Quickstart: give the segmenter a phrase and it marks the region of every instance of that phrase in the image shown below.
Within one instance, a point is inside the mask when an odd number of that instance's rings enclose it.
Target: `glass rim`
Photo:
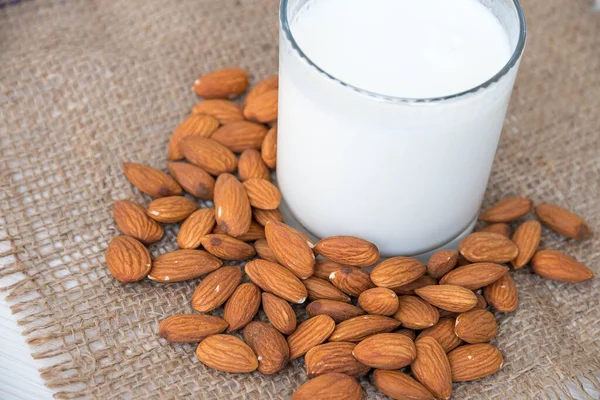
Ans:
[[[283,31],[287,40],[291,43],[293,50],[312,67],[328,79],[346,88],[367,96],[384,101],[398,103],[434,103],[441,102],[462,97],[488,87],[497,82],[509,72],[518,62],[523,52],[526,40],[526,22],[522,8],[518,0],[511,0],[515,8],[519,22],[519,36],[514,50],[511,56],[505,65],[492,77],[480,84],[470,89],[460,92],[444,96],[423,98],[410,98],[386,95],[360,88],[337,78],[324,70],[307,56],[297,43],[291,31],[287,11],[289,0],[281,0],[279,16],[280,22],[280,27]]]

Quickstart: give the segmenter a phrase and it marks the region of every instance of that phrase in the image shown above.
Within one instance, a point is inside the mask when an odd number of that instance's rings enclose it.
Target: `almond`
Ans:
[[[262,307],[268,319],[274,327],[282,333],[288,335],[294,332],[296,328],[296,315],[293,309],[288,302],[270,293],[262,293]]]
[[[259,96],[265,93],[278,88],[279,84],[278,75],[274,75],[264,79],[256,84],[248,93],[245,99],[244,105],[246,105],[251,102]]]
[[[371,272],[370,277],[373,283],[377,286],[391,288],[398,288],[415,280],[422,276],[426,270],[426,266],[414,258],[398,256],[387,259],[376,266]]]
[[[334,300],[344,302],[350,302],[350,297],[349,297],[327,281],[319,278],[314,277],[310,277],[302,281],[306,287],[308,292],[308,298],[312,300],[325,299]]]
[[[107,266],[110,272],[115,278],[121,282],[136,282],[146,277],[151,268],[151,260],[148,251],[141,242],[131,237],[125,236],[117,236],[111,240],[106,251],[106,260]]]
[[[358,297],[363,292],[371,288],[375,287],[369,278],[369,274],[355,267],[345,267],[332,272],[329,277],[329,280],[332,284],[345,293]]]
[[[456,319],[454,331],[460,339],[468,343],[479,343],[488,342],[497,336],[498,332],[496,321],[494,315],[490,312],[485,310],[477,309],[460,314]]]
[[[287,339],[288,344],[290,351],[290,359],[292,360],[302,356],[309,350],[327,340],[327,339],[335,329],[335,323],[332,318],[326,315],[317,315],[299,324],[295,331]]]
[[[362,267],[370,266],[376,263],[380,257],[378,249],[374,244],[363,239],[351,236],[333,236],[320,240],[315,246],[316,251],[324,257],[332,261],[347,265]]]
[[[255,255],[254,247],[238,239],[222,234],[210,234],[204,236],[201,240],[202,246],[211,254],[224,260],[237,261],[245,260],[251,258]]]
[[[547,279],[561,282],[572,283],[580,283],[594,278],[594,272],[588,267],[569,256],[560,252],[553,250],[539,250],[534,256],[531,262],[532,268],[535,273]]]
[[[227,99],[234,98],[244,93],[247,89],[249,84],[248,73],[246,70],[239,68],[225,68],[208,73],[200,77],[194,82],[193,89],[197,95],[206,99]]]
[[[416,351],[415,346],[412,340],[406,336],[394,333],[383,333],[371,336],[361,341],[354,349],[353,354],[356,359],[367,366],[380,369],[400,369],[410,364],[416,358]]]
[[[388,316],[394,315],[394,314],[398,309],[399,304],[397,295],[392,290],[385,288],[372,288],[361,293],[358,299],[359,306],[369,314],[376,314]]]
[[[297,276],[302,279],[308,278],[313,274],[315,259],[314,254],[303,236],[296,230],[283,223],[275,221],[268,221],[265,227],[265,232],[268,245],[275,255],[281,264],[285,266]]]
[[[180,160],[184,157],[179,148],[179,142],[183,137],[192,136],[210,137],[217,129],[220,125],[218,120],[211,116],[200,114],[192,114],[176,128],[172,135],[168,145],[168,160]]]
[[[251,206],[259,209],[272,210],[279,207],[281,200],[281,194],[277,188],[270,181],[263,179],[250,179],[243,182],[243,184],[246,190]]]
[[[447,273],[455,267],[457,263],[458,259],[458,251],[454,250],[440,250],[433,254],[430,258],[427,264],[427,272],[432,278],[438,279]]]
[[[214,99],[216,100],[207,100],[197,103],[192,110],[192,114],[203,114],[212,116],[222,124],[227,124],[232,122],[244,120],[242,109],[238,104],[228,100]]]
[[[242,184],[233,175],[227,174],[221,174],[217,179],[215,186],[215,192],[214,201],[216,212],[216,223],[229,235],[235,237],[241,236],[249,230],[252,219],[252,210],[245,190]]]
[[[501,222],[509,222],[517,219],[525,215],[531,211],[532,205],[532,201],[526,198],[514,197],[512,198],[508,198],[500,201],[480,215],[479,219],[486,222],[496,223]]]
[[[289,360],[289,348],[286,339],[276,329],[264,322],[254,321],[245,326],[243,334],[244,340],[252,349],[258,357],[258,370],[264,374],[273,374],[279,371],[285,367]]]
[[[250,226],[247,232],[242,235],[237,237],[237,239],[246,242],[257,241],[255,240],[265,239],[264,227],[252,220]],[[226,234],[224,229],[223,229],[217,225],[215,225],[212,231],[213,234]]]
[[[478,301],[477,305],[473,308],[478,309],[486,309],[487,307],[487,303],[485,299],[482,295],[478,294],[476,294]]]
[[[474,263],[457,268],[449,272],[440,279],[439,284],[444,285],[446,284],[451,285],[461,286],[471,290],[477,290],[494,282],[509,271],[509,268],[495,263]]]
[[[252,211],[254,219],[261,225],[265,226],[268,221],[284,222],[283,215],[282,215],[279,209],[269,210],[253,209]]]
[[[418,336],[416,341],[428,336],[434,338],[442,347],[446,353],[463,344],[462,340],[455,335],[455,318],[442,318],[433,326],[422,331]]]
[[[425,275],[409,283],[393,289],[397,294],[402,295],[413,295],[415,294],[414,290],[423,287],[431,285],[436,285],[438,284],[437,280],[429,276]]]
[[[444,399],[448,399],[451,395],[452,391],[452,374],[448,358],[444,350],[438,342],[433,338],[428,336],[417,340],[415,344],[417,356],[411,367],[414,377],[436,397]]]
[[[262,144],[261,149],[261,153],[262,159],[267,166],[272,169],[276,168],[277,152],[277,126],[275,126],[270,128],[265,137]]]
[[[375,386],[385,394],[393,399],[410,400],[434,400],[433,396],[425,387],[405,373],[399,371],[375,370],[372,376],[372,381]]]
[[[151,244],[161,239],[164,232],[162,226],[147,216],[145,210],[140,206],[128,200],[119,200],[114,203],[113,208],[113,217],[120,231],[125,235],[133,237],[145,244]]]
[[[212,200],[214,195],[214,185],[215,181],[212,176],[202,169],[194,165],[183,162],[168,162],[167,165],[168,171],[187,193],[197,198],[205,200]]]
[[[284,267],[278,264],[263,260],[257,259],[251,261],[246,264],[245,269],[246,273],[252,281],[265,291],[270,292],[288,301],[299,304],[303,303],[308,295],[305,287],[302,283],[294,274]]]
[[[197,358],[205,365],[216,370],[225,372],[238,373],[251,372],[257,369],[258,365],[257,357],[249,346],[241,340],[232,335],[221,334],[217,334],[205,338],[199,345],[196,351]]]
[[[218,175],[229,172],[234,172],[237,167],[237,159],[233,153],[226,147],[212,139],[196,136],[190,136],[180,140],[180,149],[188,161],[204,170],[210,174],[214,175]]]
[[[448,354],[448,358],[452,373],[452,378],[454,382],[470,381],[488,376],[498,371],[502,368],[504,361],[502,355],[496,346],[485,343],[462,346],[452,351]]]
[[[260,149],[264,138],[267,132],[267,128],[263,125],[247,121],[236,121],[222,126],[215,131],[211,136],[211,139],[218,142],[233,152],[240,153],[247,149]]]
[[[379,333],[387,333],[392,331],[400,325],[400,322],[392,318],[378,315],[364,315],[362,316],[358,316],[339,323],[329,338],[329,341],[336,341],[359,342],[371,335]]]
[[[503,312],[511,312],[517,309],[518,303],[518,292],[514,281],[509,273],[505,274],[499,279],[493,283],[485,287],[483,291],[484,296],[487,303],[498,311]]]
[[[317,260],[314,267],[314,273],[313,275],[319,278],[328,280],[332,272],[339,270],[347,266],[323,259],[324,260]]]
[[[215,214],[213,208],[205,208],[196,211],[189,216],[182,224],[177,235],[177,243],[181,249],[194,249],[200,246],[202,237],[211,232],[215,224]]]
[[[155,198],[182,194],[182,190],[178,183],[169,176],[159,170],[143,164],[125,162],[123,165],[124,172],[128,181],[141,191]]]
[[[231,332],[244,327],[252,320],[257,313],[259,309],[261,301],[261,292],[257,286],[250,282],[246,282],[238,286],[225,304],[223,314],[223,318],[229,325],[227,332]]]
[[[436,324],[439,319],[439,313],[437,309],[418,297],[414,296],[398,296],[399,306],[398,311],[394,314],[394,318],[400,321],[404,327],[418,330],[428,328]]]
[[[453,312],[465,312],[471,310],[477,303],[477,297],[472,291],[463,287],[454,285],[432,285],[421,288],[415,290],[415,293],[429,303],[439,308]]]
[[[591,235],[592,231],[583,219],[576,214],[556,205],[548,204],[542,204],[535,207],[535,213],[542,223],[551,229],[560,234],[567,237],[577,239],[581,239]]]
[[[511,240],[499,234],[486,232],[477,232],[468,236],[461,241],[459,245],[459,250],[462,255],[471,262],[483,262],[504,263],[513,260],[518,254],[518,248]]]
[[[501,235],[507,238],[511,238],[511,230],[509,225],[505,223],[495,223],[497,224],[492,224],[480,230],[481,232],[485,232],[496,233]]]
[[[204,251],[188,249],[174,251],[158,256],[153,262],[148,278],[157,282],[167,283],[178,282],[197,278],[205,274],[215,271],[222,265],[222,261]]]
[[[147,213],[151,218],[159,222],[166,223],[174,223],[179,222],[185,219],[195,211],[196,211],[198,207],[194,201],[188,198],[181,196],[170,196],[153,200],[148,206]]]
[[[317,315],[328,315],[337,323],[365,314],[363,310],[353,305],[343,302],[332,300],[322,299],[310,302],[306,308],[306,310],[309,316],[313,317]]]
[[[239,158],[238,165],[238,172],[242,181],[246,181],[250,179],[261,179],[270,180],[270,171],[263,161],[259,152],[254,149],[247,149],[242,152]]]
[[[518,248],[519,252],[516,258],[512,260],[512,264],[515,269],[521,268],[528,264],[532,258],[538,246],[541,239],[541,225],[538,221],[532,220],[525,222],[518,227],[513,236],[512,240]]]
[[[416,334],[414,330],[403,328],[404,329],[400,329],[393,332],[399,334],[406,336],[412,340],[413,342],[416,338]]]
[[[278,90],[274,89],[261,94],[246,101],[243,113],[246,119],[263,123],[265,123],[276,120],[278,116]]]
[[[265,260],[277,263],[278,261],[275,255],[268,245],[266,239],[259,239],[254,243],[254,247],[259,257]]]
[[[199,312],[209,312],[219,307],[228,299],[238,286],[241,280],[242,274],[239,268],[231,266],[226,266],[220,268],[206,276],[195,290],[192,297],[192,307]]]
[[[197,343],[209,336],[223,332],[227,328],[228,324],[222,319],[214,316],[197,314],[190,315],[180,314],[171,316],[160,322],[158,330],[159,336],[171,342],[192,343]]]
[[[356,344],[348,342],[330,342],[313,347],[305,355],[306,372],[309,378],[313,378],[317,376],[332,372],[345,374],[357,378],[368,373],[370,368],[357,360],[352,354]]]
[[[314,400],[318,399],[327,400],[362,400],[362,389],[359,383],[353,378],[347,375],[338,373],[327,373],[319,376],[308,381],[299,387],[291,396],[290,400]]]

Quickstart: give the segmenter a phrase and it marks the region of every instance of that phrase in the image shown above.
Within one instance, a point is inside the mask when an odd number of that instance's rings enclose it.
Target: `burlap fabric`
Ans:
[[[59,398],[122,398],[285,399],[306,379],[300,359],[275,376],[226,374],[207,369],[194,356],[194,345],[169,345],[156,336],[158,320],[172,314],[192,311],[188,301],[198,281],[165,285],[148,282],[122,286],[108,274],[103,257],[108,241],[117,234],[111,213],[113,200],[127,198],[142,203],[149,202],[126,181],[121,168],[122,161],[144,162],[159,168],[165,167],[166,145],[172,130],[189,112],[196,99],[189,88],[199,73],[226,66],[241,66],[251,71],[255,80],[277,72],[277,0],[91,1],[0,1],[0,221],[7,232],[18,262],[1,270],[0,275],[21,279],[8,289],[35,358],[49,358],[52,364],[40,373]],[[581,214],[597,234],[584,241],[567,240],[545,229],[542,247],[564,250],[600,273],[600,15],[591,13],[589,1],[527,0],[524,5],[529,24],[529,40],[487,193],[484,207],[508,195],[526,195],[536,202],[555,202]],[[500,332],[497,342],[507,361],[500,373],[475,383],[455,385],[456,399],[505,398],[598,398],[600,387],[600,279],[580,285],[562,285],[538,278],[528,268],[515,273],[521,304],[516,312],[499,316]],[[163,241],[150,247],[154,256],[175,249],[174,227],[169,227]],[[365,378],[361,382],[369,398],[385,398]]]

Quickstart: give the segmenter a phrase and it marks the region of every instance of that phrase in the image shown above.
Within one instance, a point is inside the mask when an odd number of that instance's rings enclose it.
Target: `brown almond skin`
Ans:
[[[152,197],[156,198],[168,196],[179,195],[183,192],[178,183],[172,178],[161,171],[152,167],[142,164],[124,162],[123,167],[124,173],[129,182],[141,191]]]
[[[312,317],[318,315],[328,315],[337,323],[365,314],[365,311],[351,304],[333,300],[322,299],[320,300],[316,300],[308,304],[306,308],[308,315]]]
[[[498,223],[494,224],[491,224],[480,230],[481,232],[485,232],[496,233],[501,235],[507,238],[511,238],[511,230],[510,226],[506,223]]]
[[[519,226],[512,237],[512,240],[518,248],[519,252],[516,258],[511,261],[512,264],[515,269],[521,268],[528,264],[532,258],[538,246],[541,239],[541,224],[537,221],[531,220],[523,223]]]
[[[394,318],[400,321],[404,327],[418,330],[428,328],[436,324],[439,319],[439,313],[437,309],[417,296],[398,296],[399,307],[394,316]]]
[[[452,374],[448,358],[444,350],[438,342],[433,338],[428,336],[417,340],[415,344],[417,355],[411,366],[412,372],[416,379],[432,393],[436,397],[444,399],[448,399],[451,395],[452,391]]]
[[[262,373],[267,375],[276,373],[285,367],[289,360],[289,348],[286,340],[280,332],[270,325],[265,322],[254,321],[245,326],[243,333],[244,341],[250,346],[258,358],[258,370]]]
[[[397,400],[434,400],[433,396],[425,387],[405,373],[399,371],[379,370],[380,369],[373,371],[372,380],[373,384],[386,395]]]
[[[244,118],[241,106],[229,100],[217,99],[211,99],[209,100],[205,100],[198,103],[192,108],[192,114],[203,114],[212,116],[222,124],[227,124],[232,122],[245,120]]]
[[[315,245],[315,249],[319,254],[328,259],[335,262],[347,265],[361,267],[368,267],[378,262],[380,257],[378,248],[374,244],[363,239],[351,236],[332,236],[321,240]]]
[[[241,270],[237,267],[225,266],[211,273],[204,278],[196,289],[193,294],[191,303],[193,308],[199,312],[209,312],[221,306],[231,295],[240,283],[242,276]]]
[[[215,316],[199,314],[181,314],[171,316],[161,321],[158,328],[159,336],[171,342],[188,343],[197,343],[209,336],[223,332],[227,328],[228,324],[222,319]]]
[[[267,132],[267,128],[263,125],[248,121],[236,121],[222,126],[215,131],[210,137],[211,139],[216,141],[235,153],[240,153],[247,149],[260,149]]]
[[[313,274],[315,261],[314,253],[302,235],[296,230],[283,223],[275,221],[268,221],[265,226],[265,235],[269,246],[281,264],[286,267],[299,278],[304,279],[309,277]]]
[[[160,255],[152,262],[152,268],[147,277],[155,282],[168,283],[178,282],[197,278],[205,274],[215,271],[222,265],[222,261],[210,254],[202,250],[186,249],[181,249]]]
[[[169,196],[167,197],[159,198],[152,201],[149,205],[147,211],[146,211],[149,217],[159,222],[166,223],[174,223],[179,222],[185,219],[199,208],[194,201],[183,196]]]
[[[264,292],[262,295],[262,307],[267,317],[273,326],[282,333],[288,335],[292,334],[296,328],[296,315],[293,309],[288,302],[273,294]]]
[[[239,158],[238,165],[238,171],[240,178],[243,182],[252,179],[261,179],[270,180],[270,171],[263,161],[260,153],[254,149],[247,149],[242,152]]]
[[[219,371],[234,373],[244,373],[251,372],[257,369],[258,365],[257,357],[249,346],[241,340],[232,335],[224,334],[217,334],[205,338],[199,345],[196,351],[197,358],[204,364],[209,367]]]
[[[363,364],[356,359],[353,355],[353,351],[356,346],[356,343],[344,342],[331,342],[319,345],[312,348],[306,353],[305,358],[306,372],[309,378],[311,378],[328,373],[342,373],[357,378],[368,373],[371,368]]]
[[[464,238],[459,245],[459,251],[466,259],[473,263],[480,262],[505,263],[510,261],[517,257],[518,253],[518,248],[511,240],[499,234],[487,232],[475,232]]]
[[[369,274],[356,267],[345,267],[332,272],[329,277],[329,281],[336,287],[345,293],[358,297],[359,297],[361,293],[376,286],[370,281]]]
[[[276,209],[279,207],[281,200],[281,194],[277,188],[277,187],[267,180],[263,179],[248,179],[242,183],[245,188],[252,207],[260,209],[271,210]]]
[[[458,259],[458,251],[454,250],[440,250],[433,254],[430,258],[427,264],[427,272],[432,278],[438,279],[447,273],[455,267],[457,263]]]
[[[473,310],[460,314],[456,319],[454,331],[459,338],[467,343],[473,344],[487,342],[496,337],[498,333],[497,324],[494,315],[489,311],[477,309],[479,310]]]
[[[356,359],[367,366],[380,369],[400,369],[412,363],[416,356],[416,351],[415,346],[412,340],[406,336],[394,333],[381,333],[366,338],[359,343],[354,349],[353,354]]]
[[[270,168],[274,170],[276,166],[277,154],[277,126],[272,126],[269,130],[263,141],[261,148],[261,156],[264,163]]]
[[[202,246],[211,254],[224,260],[237,261],[245,260],[254,257],[255,253],[255,250],[253,246],[238,239],[222,234],[210,234],[204,236],[201,240]]]
[[[245,190],[242,184],[232,174],[222,174],[216,179],[214,201],[216,213],[216,221],[220,228],[224,230],[229,235],[233,237],[238,237],[248,232],[252,219],[252,210]]]
[[[121,282],[136,282],[146,277],[151,268],[151,261],[149,253],[142,243],[132,237],[124,236],[116,236],[109,244],[106,251],[106,261],[109,271],[115,278]]]
[[[214,196],[214,189],[215,179],[208,173],[195,165],[183,162],[167,162],[167,168],[169,172],[185,191],[194,197],[205,200],[212,200]]]
[[[249,76],[246,70],[239,68],[225,68],[210,72],[201,76],[194,82],[193,89],[196,95],[208,99],[229,99],[234,98],[246,92],[249,84]]]
[[[312,300],[326,299],[350,303],[350,297],[345,294],[327,281],[319,278],[314,277],[310,277],[302,281],[306,287],[308,292],[308,298]]]
[[[247,104],[261,95],[265,93],[278,88],[279,84],[278,75],[273,75],[262,80],[255,85],[248,93],[244,101],[245,107]]]
[[[179,148],[189,162],[201,168],[205,171],[212,175],[217,176],[224,173],[233,173],[237,168],[237,159],[234,154],[229,149],[218,142],[209,138],[194,136],[190,136],[182,139],[180,142]]]
[[[263,290],[274,294],[284,299],[297,304],[302,304],[306,299],[308,295],[306,288],[298,278],[294,274],[284,267],[278,264],[263,260],[256,259],[247,263],[245,267],[245,271],[249,278]]]
[[[583,219],[576,214],[556,205],[550,204],[542,204],[535,207],[535,213],[542,223],[551,229],[560,234],[569,238],[578,239],[582,239],[591,235],[592,231]]]
[[[482,295],[478,294],[476,294],[478,301],[477,305],[473,308],[476,309],[486,309],[487,307],[487,303],[485,299]]]
[[[270,210],[252,209],[253,217],[260,225],[265,226],[269,221],[284,222],[283,217],[279,209]]]
[[[211,232],[215,224],[215,213],[213,208],[205,208],[196,211],[193,213],[183,222],[177,235],[177,240],[178,246],[182,249],[194,249],[200,246],[202,237],[203,237]]]
[[[119,200],[114,203],[113,208],[113,217],[119,229],[124,235],[133,237],[145,244],[151,244],[161,239],[164,233],[162,226],[147,216],[145,210],[140,206],[128,200]]]
[[[218,120],[211,116],[199,114],[192,114],[176,128],[172,135],[168,145],[168,160],[180,160],[184,158],[183,154],[179,148],[179,142],[183,137],[192,136],[210,137],[217,129],[220,125]]]
[[[499,312],[513,312],[518,306],[518,293],[516,285],[510,274],[505,274],[495,282],[485,287],[483,291],[484,297],[488,304]]]
[[[372,288],[361,293],[358,299],[359,306],[369,314],[377,314],[387,316],[391,316],[398,310],[399,304],[397,295],[392,290],[385,288]]]
[[[328,280],[332,272],[339,270],[347,266],[342,265],[326,259],[317,260],[314,267],[314,276],[323,279]]]
[[[531,262],[533,271],[544,278],[560,282],[571,283],[580,283],[594,278],[594,272],[582,263],[567,255],[555,250],[539,250],[534,256]]]
[[[473,344],[462,346],[452,351],[448,354],[448,358],[452,373],[452,378],[454,382],[459,382],[470,381],[482,378],[492,374],[498,371],[502,368],[504,361],[502,355],[496,346],[484,342],[479,344]]]
[[[402,295],[413,295],[415,294],[414,290],[423,287],[438,284],[437,280],[427,275],[424,275],[409,283],[393,289],[397,294]]]
[[[447,284],[452,285],[461,286],[471,290],[476,290],[488,285],[496,281],[503,275],[509,271],[509,268],[495,263],[475,263],[456,268],[445,275],[440,279],[439,284],[443,285]]]
[[[254,247],[259,257],[265,260],[277,263],[278,261],[275,255],[268,245],[266,239],[259,239],[254,243]]]
[[[261,302],[261,292],[257,286],[250,282],[247,282],[239,285],[225,304],[223,314],[223,319],[230,325],[227,329],[228,333],[242,328],[250,322],[258,312]]]
[[[359,342],[371,335],[379,333],[387,333],[392,331],[400,325],[400,322],[392,318],[378,315],[364,315],[349,319],[338,324],[329,338],[330,342],[338,341]]]
[[[455,318],[442,318],[433,326],[422,331],[418,336],[416,340],[418,340],[428,336],[433,337],[442,347],[446,353],[463,344],[462,340],[455,335]]]
[[[299,324],[294,332],[287,339],[288,344],[290,351],[290,360],[292,360],[302,356],[310,349],[326,341],[327,339],[335,329],[335,323],[332,318],[326,315],[317,315]]]
[[[289,400],[362,400],[362,389],[360,384],[353,378],[345,374],[333,373],[330,373],[321,375],[306,382],[297,389],[293,394]]]
[[[414,330],[404,328],[394,331],[394,333],[395,333],[403,335],[409,338],[413,341],[416,339],[416,334]]]
[[[532,203],[530,199],[519,197],[512,197],[500,201],[480,215],[479,219],[483,221],[492,223],[509,222],[517,219],[525,215],[531,211]]]
[[[246,242],[257,241],[255,240],[265,239],[264,227],[252,220],[250,226],[247,232],[242,235],[238,236],[236,239]],[[212,231],[212,234],[226,234],[225,230],[217,225],[215,225]]]
[[[477,303],[477,296],[470,290],[460,286],[450,285],[432,285],[421,288],[415,290],[415,293],[429,303],[439,308],[452,312],[465,312],[471,310]]]
[[[257,121],[255,122],[265,123],[276,120],[278,116],[278,91],[277,89],[271,90],[259,95],[252,99],[246,101],[243,111],[245,118],[251,121]]]
[[[426,271],[426,266],[414,258],[399,256],[387,259],[376,266],[371,272],[370,277],[373,283],[377,286],[391,288],[398,288],[415,280],[422,276]]]

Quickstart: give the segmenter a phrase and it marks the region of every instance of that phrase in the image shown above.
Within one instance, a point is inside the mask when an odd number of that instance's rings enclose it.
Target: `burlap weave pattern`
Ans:
[[[19,262],[0,271],[0,276],[17,275],[23,280],[10,287],[11,297],[36,358],[56,357],[54,366],[42,370],[43,377],[61,398],[173,398],[285,399],[305,380],[302,361],[295,361],[286,370],[273,376],[218,373],[203,366],[194,356],[194,345],[170,345],[156,338],[157,322],[167,315],[192,311],[188,301],[198,281],[165,285],[149,283],[121,285],[110,276],[104,264],[104,252],[110,239],[117,234],[111,213],[113,200],[127,198],[147,205],[148,199],[133,189],[122,174],[122,161],[142,162],[164,169],[167,142],[174,127],[185,117],[196,100],[189,87],[198,74],[220,67],[239,66],[249,69],[255,81],[277,71],[277,0],[127,1],[56,1],[25,1],[0,8],[0,222],[7,233]],[[584,241],[567,240],[545,229],[542,247],[561,249],[600,273],[600,15],[591,13],[589,1],[524,0],[529,26],[529,40],[487,193],[484,207],[508,195],[526,195],[537,203],[548,200],[579,212],[597,234]],[[527,268],[514,274],[521,300],[517,312],[499,316],[500,332],[497,342],[506,359],[501,373],[475,383],[455,385],[456,399],[505,398],[568,398],[582,392],[583,383],[600,391],[600,278],[581,285],[563,285],[540,279]],[[164,241],[149,247],[154,256],[175,249],[174,227],[168,227]],[[361,382],[369,398],[385,398],[365,378]],[[585,399],[600,396],[592,390]]]

